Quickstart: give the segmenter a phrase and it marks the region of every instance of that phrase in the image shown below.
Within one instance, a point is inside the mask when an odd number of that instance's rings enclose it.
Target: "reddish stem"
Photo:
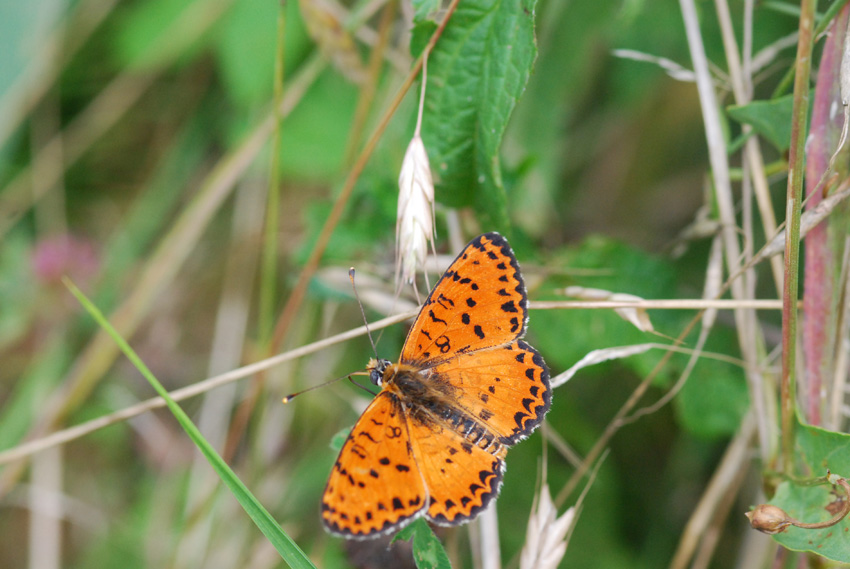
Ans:
[[[806,389],[806,418],[810,424],[821,425],[821,412],[823,404],[822,390],[825,383],[832,374],[833,349],[832,332],[835,322],[834,300],[835,296],[834,270],[835,256],[829,237],[827,223],[822,223],[810,231],[805,239],[804,304],[804,316],[802,324],[802,346],[804,358]],[[817,186],[827,169],[841,132],[842,114],[834,111],[842,108],[839,90],[839,71],[850,6],[846,5],[831,25],[824,47],[815,88],[806,167],[807,209],[816,208],[824,194]]]

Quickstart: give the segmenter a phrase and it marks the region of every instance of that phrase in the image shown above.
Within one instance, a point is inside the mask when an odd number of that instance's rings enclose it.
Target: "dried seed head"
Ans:
[[[744,513],[750,520],[751,527],[767,534],[776,534],[784,532],[788,526],[792,524],[792,519],[785,511],[778,507],[768,504],[757,505],[752,511]]]
[[[575,516],[575,508],[570,508],[559,518],[557,514],[557,510],[550,495],[548,486],[544,484],[539,494],[537,504],[529,519],[526,537],[526,541],[521,553],[520,564],[520,569],[556,569],[566,551],[568,535],[572,527]]]
[[[399,192],[396,233],[397,251],[397,279],[400,283],[413,283],[417,268],[423,264],[427,255],[428,241],[433,241],[434,231],[434,189],[428,157],[421,137],[417,134],[412,139],[405,154],[399,178]]]
[[[364,82],[367,74],[354,39],[344,26],[342,22],[335,3],[324,0],[299,0],[299,8],[309,34],[324,54],[341,74],[353,83],[360,84]]]

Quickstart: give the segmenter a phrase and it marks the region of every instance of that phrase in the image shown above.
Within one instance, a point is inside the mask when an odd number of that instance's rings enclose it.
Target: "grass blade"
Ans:
[[[168,407],[183,428],[207,459],[216,472],[260,530],[270,541],[287,564],[293,568],[315,568],[300,548],[280,527],[268,511],[264,508],[210,444],[206,440],[188,416],[176,402],[172,400],[167,391],[127,343],[110,324],[97,307],[66,277],[63,281],[70,291],[99,324],[112,338],[127,357],[165,401]]]

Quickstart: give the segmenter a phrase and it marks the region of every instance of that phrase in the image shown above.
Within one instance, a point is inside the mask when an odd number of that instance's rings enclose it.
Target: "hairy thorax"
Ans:
[[[461,390],[442,378],[432,370],[422,369],[406,364],[392,364],[385,369],[383,376],[384,389],[395,395],[402,404],[410,420],[425,426],[435,433],[445,429],[462,434],[466,445],[475,445],[497,457],[504,458],[508,448],[498,441],[498,436],[480,419],[473,416],[461,403]]]

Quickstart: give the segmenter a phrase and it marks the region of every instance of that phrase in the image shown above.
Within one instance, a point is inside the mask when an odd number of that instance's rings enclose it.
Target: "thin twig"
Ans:
[[[366,325],[345,332],[254,363],[198,382],[170,393],[174,401],[181,401],[281,364],[316,352],[331,346],[367,334]],[[131,418],[151,410],[164,407],[166,402],[158,396],[121,410],[16,446],[0,453],[0,465],[16,461],[48,448],[74,440],[102,428]],[[370,324],[368,329],[377,330],[414,317],[417,312],[411,311],[385,318]]]
[[[446,11],[443,19],[431,37],[423,52],[412,67],[408,75],[352,167],[334,204],[328,215],[307,261],[300,272],[298,279],[276,324],[272,342],[273,351],[280,347],[302,302],[309,284],[330,241],[331,236],[342,215],[356,183],[395,112],[421,70],[424,55],[431,51],[448,23],[460,0],[452,0]]]
[[[721,309],[732,310],[742,308],[761,310],[782,310],[782,304],[781,300],[761,299],[729,300],[725,299],[671,299],[649,300],[644,299],[637,301],[529,301],[529,309],[603,309],[626,308],[651,309],[677,309],[690,310]]]

